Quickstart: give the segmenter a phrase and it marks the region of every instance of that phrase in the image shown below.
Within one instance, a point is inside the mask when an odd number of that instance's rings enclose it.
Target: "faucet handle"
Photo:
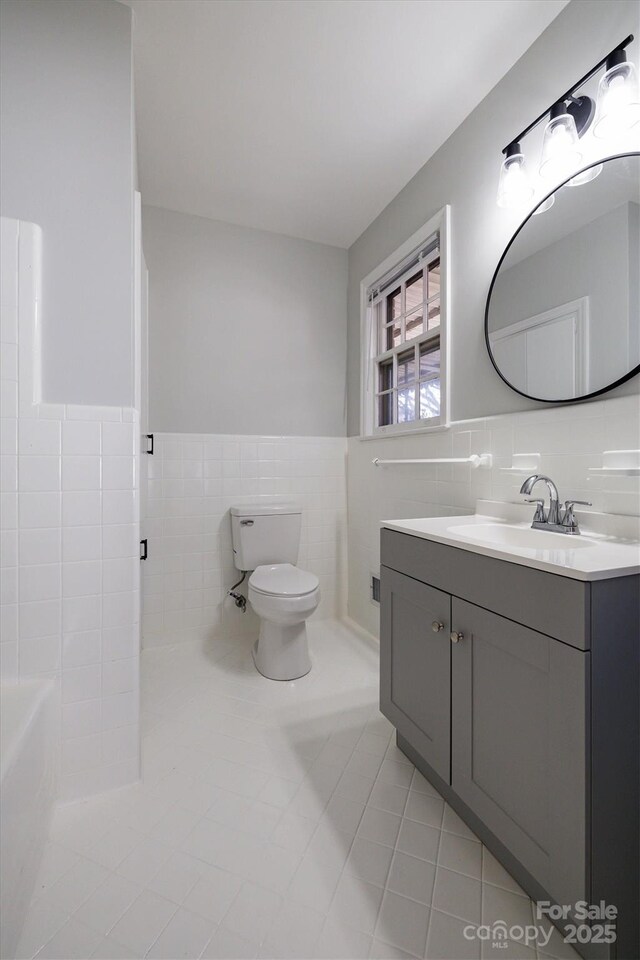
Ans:
[[[544,499],[532,498],[527,498],[526,501],[528,503],[533,503],[537,504],[536,511],[533,520],[534,523],[542,523],[546,522],[547,518],[544,508],[545,503]]]
[[[576,522],[573,509],[575,505],[591,506],[593,502],[577,500],[567,500],[564,504],[565,509],[562,521],[562,526],[573,527],[577,527],[577,522]]]

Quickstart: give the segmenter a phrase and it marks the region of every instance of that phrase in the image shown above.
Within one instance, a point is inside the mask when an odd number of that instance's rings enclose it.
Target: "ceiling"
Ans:
[[[134,52],[140,182],[144,203],[344,247],[351,244],[467,116],[563,8],[565,0],[233,0],[125,0],[135,11]]]

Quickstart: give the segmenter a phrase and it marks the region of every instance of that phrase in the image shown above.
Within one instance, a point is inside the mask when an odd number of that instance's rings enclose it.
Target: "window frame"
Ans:
[[[361,392],[360,435],[362,439],[378,439],[382,437],[447,430],[449,426],[450,397],[449,330],[451,285],[450,226],[450,209],[448,204],[362,280],[360,286],[361,325],[360,330],[361,360]],[[408,341],[403,341],[397,346],[378,353],[378,327],[375,306],[381,297],[369,299],[370,290],[379,281],[397,268],[435,234],[439,234],[440,280],[440,326]],[[441,389],[439,417],[378,426],[376,408],[378,401],[377,364],[386,357],[393,358],[395,391],[392,396],[397,395],[397,356],[409,349],[418,347],[440,336],[440,373]],[[406,268],[397,282],[398,286],[419,269],[416,263]],[[419,390],[420,378],[418,369],[415,381],[417,387],[416,402],[419,409]]]

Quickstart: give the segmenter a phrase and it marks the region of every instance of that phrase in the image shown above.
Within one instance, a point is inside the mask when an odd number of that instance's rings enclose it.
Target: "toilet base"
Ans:
[[[312,666],[309,654],[306,627],[306,622],[290,625],[262,620],[258,639],[252,649],[254,663],[258,672],[268,679],[284,681],[297,679],[307,674]]]

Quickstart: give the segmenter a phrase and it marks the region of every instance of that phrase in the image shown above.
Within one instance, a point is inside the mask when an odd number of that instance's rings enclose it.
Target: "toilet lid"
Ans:
[[[263,594],[286,596],[300,596],[309,594],[319,587],[319,581],[316,575],[298,568],[290,564],[289,563],[258,566],[251,575],[249,582],[250,587]]]

